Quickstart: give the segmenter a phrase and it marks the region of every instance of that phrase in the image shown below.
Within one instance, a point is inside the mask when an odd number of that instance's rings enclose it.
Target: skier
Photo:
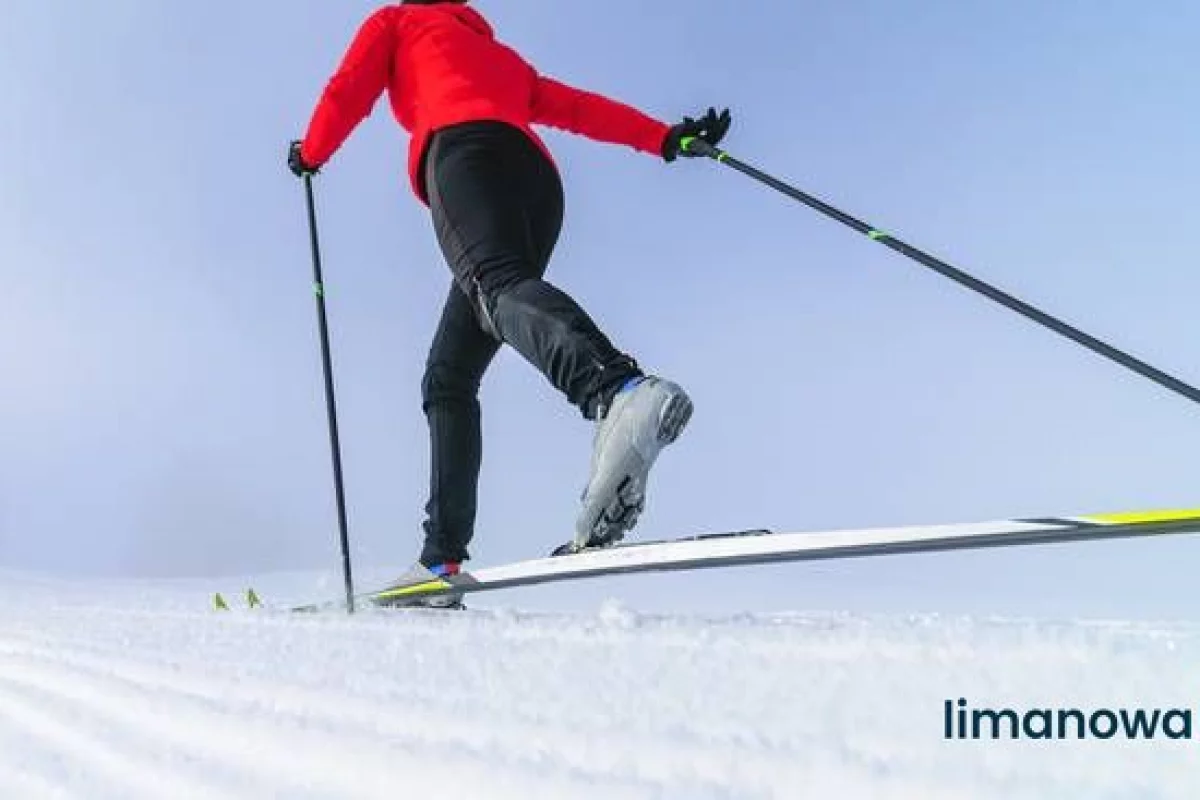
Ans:
[[[675,441],[690,419],[693,403],[679,384],[644,372],[633,357],[617,348],[573,298],[543,279],[561,227],[564,191],[550,150],[530,126],[538,123],[661,157],[668,162],[689,154],[682,144],[687,136],[718,144],[730,128],[730,112],[709,109],[705,115],[670,126],[624,104],[541,75],[516,52],[496,39],[490,23],[464,0],[408,0],[378,9],[362,24],[316,106],[305,136],[288,147],[288,166],[298,178],[318,172],[368,114],[385,89],[398,124],[411,134],[407,165],[413,192],[430,209],[435,234],[454,279],[429,351],[422,383],[422,404],[430,432],[431,459],[424,546],[417,564],[403,580],[419,583],[457,574],[473,537],[481,456],[479,391],[481,379],[501,344],[508,344],[537,369],[595,426],[590,472],[569,550],[608,545],[625,537],[644,508],[647,475],[663,447]],[[459,598],[445,596],[429,603],[456,604]]]

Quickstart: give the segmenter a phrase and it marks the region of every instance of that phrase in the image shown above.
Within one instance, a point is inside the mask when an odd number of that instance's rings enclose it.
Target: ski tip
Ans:
[[[246,607],[251,609],[263,607],[262,600],[254,588],[247,588],[243,596]],[[229,602],[221,592],[215,592],[212,598],[212,606],[215,611],[230,611],[231,609]]]

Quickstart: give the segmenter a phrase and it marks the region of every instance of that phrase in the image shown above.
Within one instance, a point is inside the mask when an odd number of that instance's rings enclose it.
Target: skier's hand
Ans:
[[[700,138],[714,147],[724,138],[731,124],[731,117],[728,109],[723,110],[719,115],[711,106],[705,115],[698,119],[687,117],[680,123],[671,128],[664,142],[662,156],[668,162],[673,162],[678,156],[693,157],[697,155],[681,147],[685,138]]]
[[[316,167],[311,167],[304,162],[301,154],[302,142],[298,140],[290,142],[288,153],[287,164],[292,173],[298,177],[315,174],[320,170]]]

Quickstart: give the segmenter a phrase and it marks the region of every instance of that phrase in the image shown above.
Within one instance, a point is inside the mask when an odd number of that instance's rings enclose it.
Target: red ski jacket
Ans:
[[[530,126],[541,123],[607,143],[627,145],[641,152],[660,154],[669,126],[633,108],[600,95],[571,87],[540,74],[514,50],[496,40],[491,25],[474,9],[454,2],[428,5],[393,5],[380,8],[363,23],[317,105],[302,144],[301,155],[307,166],[323,166],[372,109],[385,88],[398,123],[412,134],[408,156],[408,170],[412,188],[422,202],[428,203],[419,174],[421,159],[431,134],[441,128],[466,121],[488,120],[505,122],[525,131],[553,163],[548,147]]]

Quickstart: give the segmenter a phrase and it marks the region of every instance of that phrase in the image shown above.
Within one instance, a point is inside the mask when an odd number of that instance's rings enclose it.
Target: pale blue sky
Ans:
[[[301,132],[327,76],[372,3],[169,3],[129,0],[92,4],[14,0],[1,26],[0,235],[5,300],[0,318],[0,566],[67,574],[164,576],[336,568],[337,554],[301,187],[282,166],[287,141]],[[1199,504],[1200,410],[768,190],[706,161],[665,165],[631,151],[547,132],[568,186],[568,221],[550,274],[649,368],[685,383],[698,405],[689,434],[659,462],[641,537],[768,525],[787,530],[959,521]],[[1194,46],[1200,11],[1192,2],[950,2],[564,3],[479,1],[503,37],[551,75],[628,101],[669,121],[715,104],[733,109],[730,151],[1192,382],[1197,382],[1195,187],[1200,184]],[[427,455],[418,379],[448,279],[424,210],[407,191],[403,138],[382,103],[317,181],[342,419],[355,560],[364,568],[408,564],[418,549]],[[1193,580],[1200,540],[1184,539],[789,566],[614,581],[509,593],[495,601],[547,608],[621,596],[638,607],[740,610],[804,608],[1197,617]],[[510,352],[485,380],[485,460],[476,564],[540,555],[569,534],[590,448],[590,427]]]

